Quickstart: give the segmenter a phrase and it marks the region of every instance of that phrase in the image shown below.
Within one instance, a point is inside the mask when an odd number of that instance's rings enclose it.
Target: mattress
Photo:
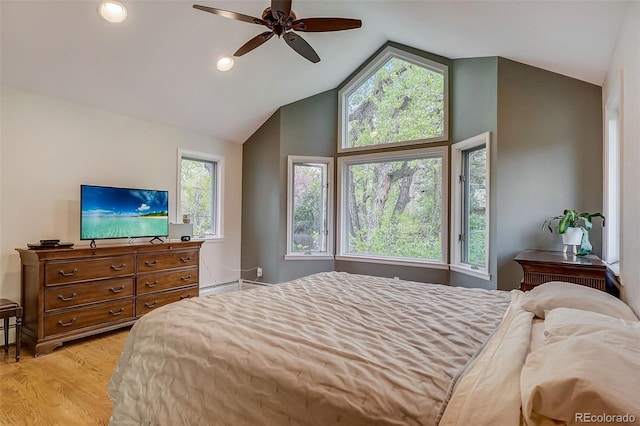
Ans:
[[[142,317],[132,329],[109,386],[109,393],[114,403],[112,425],[352,425],[438,425],[458,381],[497,330],[510,306],[512,295],[506,292],[461,288],[334,272],[328,272],[261,289],[186,300],[163,307]]]

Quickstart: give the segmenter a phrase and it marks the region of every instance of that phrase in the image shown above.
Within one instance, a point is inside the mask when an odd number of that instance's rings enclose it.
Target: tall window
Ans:
[[[604,215],[606,219],[606,225],[603,229],[604,233],[603,256],[604,260],[609,263],[615,272],[619,272],[620,250],[620,230],[621,224],[620,211],[620,148],[621,144],[620,119],[620,91],[618,87],[612,94],[607,102],[605,110],[604,185]]]
[[[467,273],[485,279],[490,279],[488,270],[489,230],[489,187],[490,181],[488,152],[490,139],[490,132],[453,144],[452,147],[452,184],[453,188],[452,205],[452,222],[451,245],[452,249],[451,262],[451,269],[460,272]]]
[[[287,250],[286,260],[305,259],[333,258],[333,233],[331,216],[333,195],[332,196],[333,159],[322,157],[308,157],[290,156],[288,160],[288,175]]]
[[[222,237],[220,214],[222,162],[222,158],[207,154],[190,151],[179,150],[179,187],[178,216],[177,221],[181,223],[185,216],[193,225],[194,236],[205,238]]]
[[[366,154],[339,158],[340,194],[340,243],[338,255],[348,260],[368,260],[422,264],[442,264],[446,262],[447,239],[447,147],[440,147],[391,153]]]
[[[378,148],[382,145],[404,145],[447,140],[448,123],[448,99],[447,66],[401,50],[393,47],[387,47],[339,92],[340,123],[341,131],[338,152]]]

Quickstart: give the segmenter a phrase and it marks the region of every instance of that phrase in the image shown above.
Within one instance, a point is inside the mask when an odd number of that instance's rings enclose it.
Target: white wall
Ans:
[[[241,189],[242,145],[220,141],[208,136],[64,101],[54,98],[3,88],[1,96],[0,195],[0,230],[0,296],[17,300],[20,296],[20,260],[15,248],[43,239],[55,238],[88,246],[88,241],[79,241],[79,199],[80,183],[168,190],[170,202],[170,222],[176,222],[177,150],[181,148],[223,156],[225,162],[223,227],[224,241],[205,243],[202,248],[200,287],[237,280],[240,275]],[[99,245],[113,242],[98,241]]]
[[[640,246],[638,239],[640,232],[640,192],[638,185],[640,178],[640,120],[640,53],[640,2],[630,2],[603,89],[603,102],[606,103],[612,90],[616,87],[622,87],[621,113],[622,117],[622,163],[621,184],[622,188],[621,207],[621,280],[624,286],[620,295],[634,310],[640,317]]]

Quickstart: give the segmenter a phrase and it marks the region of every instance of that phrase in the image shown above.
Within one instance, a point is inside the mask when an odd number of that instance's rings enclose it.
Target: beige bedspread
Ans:
[[[314,275],[274,287],[187,300],[166,306],[145,316],[133,327],[110,383],[109,392],[114,403],[111,425],[323,425],[437,425],[455,381],[499,325],[510,302],[510,293],[409,282],[332,272]]]

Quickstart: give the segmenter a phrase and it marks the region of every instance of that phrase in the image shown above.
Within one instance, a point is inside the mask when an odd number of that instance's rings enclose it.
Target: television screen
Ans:
[[[81,185],[81,240],[147,237],[168,237],[168,191],[152,190],[86,185]]]

